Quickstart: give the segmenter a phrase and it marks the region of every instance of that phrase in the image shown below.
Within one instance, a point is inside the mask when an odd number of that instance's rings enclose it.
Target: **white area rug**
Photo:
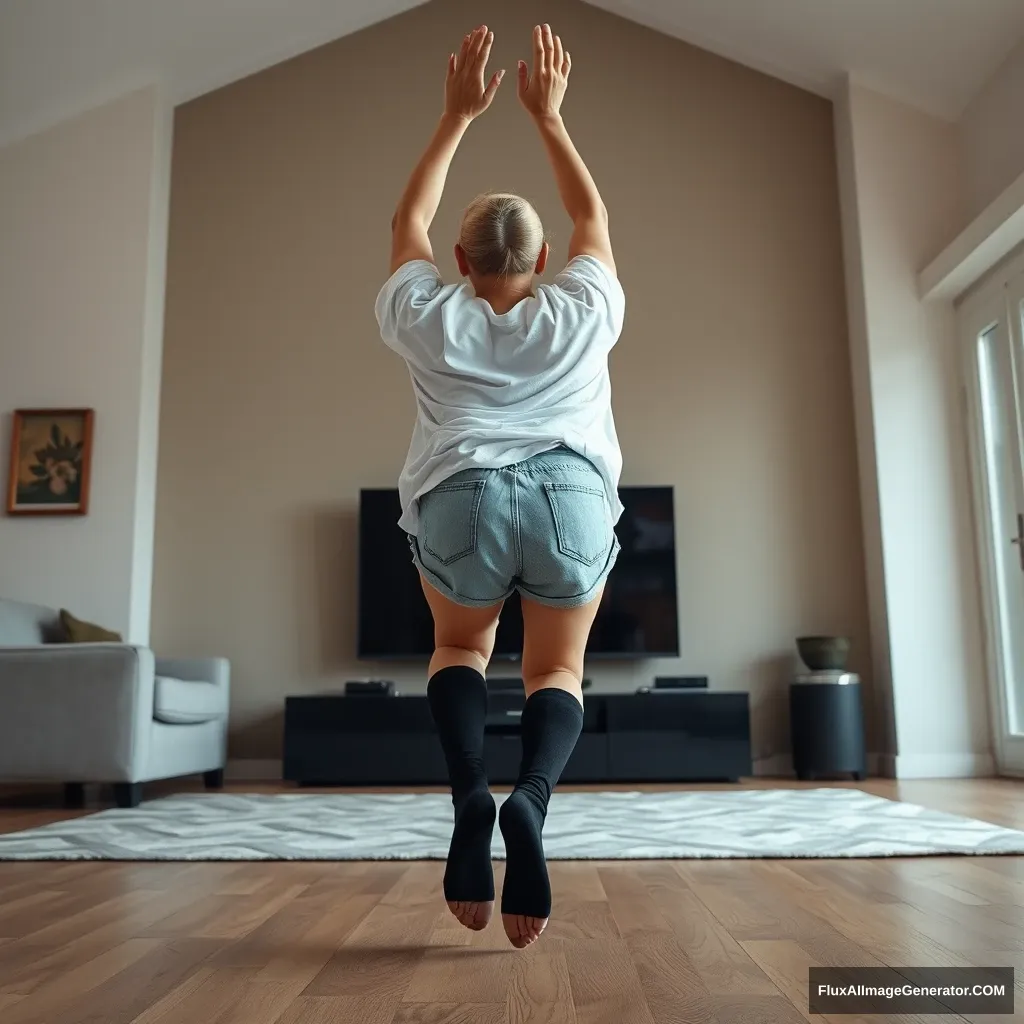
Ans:
[[[826,858],[909,856],[945,854],[1024,854],[1024,833],[846,789],[770,790],[649,793],[619,792],[555,793],[552,799],[544,835],[545,849],[550,859]],[[0,837],[0,860],[140,860],[202,861],[445,859],[450,835],[453,808],[444,794],[190,795],[161,799],[132,810],[113,810]],[[493,857],[505,858],[499,830],[494,831]]]

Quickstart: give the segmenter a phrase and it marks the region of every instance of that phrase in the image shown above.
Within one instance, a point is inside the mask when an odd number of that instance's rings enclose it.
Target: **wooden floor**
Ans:
[[[935,858],[848,861],[584,862],[551,864],[556,914],[541,941],[523,952],[508,947],[498,921],[482,934],[462,930],[447,913],[439,895],[440,863],[242,864],[0,863],[0,1021],[6,1024],[555,1024],[672,1024],[686,1022],[741,1024],[831,1020],[838,1024],[885,1020],[950,1022],[966,1018],[951,1016],[810,1017],[806,1012],[806,970],[809,965],[1015,966],[1019,1014],[977,1017],[978,1023],[1024,1019],[1024,857]],[[1024,829],[1023,784],[1004,779],[912,783],[870,782],[856,788]],[[33,809],[40,794],[0,796],[0,831],[11,831],[71,816],[55,809]]]

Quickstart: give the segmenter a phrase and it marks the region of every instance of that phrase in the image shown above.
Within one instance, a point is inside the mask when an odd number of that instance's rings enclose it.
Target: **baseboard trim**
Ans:
[[[958,754],[921,754],[895,755],[895,779],[967,778],[990,777],[996,775],[994,760],[990,754],[962,753]]]
[[[267,759],[233,759],[228,761],[225,772],[226,781],[245,782],[280,782],[283,776],[283,765],[281,760]]]

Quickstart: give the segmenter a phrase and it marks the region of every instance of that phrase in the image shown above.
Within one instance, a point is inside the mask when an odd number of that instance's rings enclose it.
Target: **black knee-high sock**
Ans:
[[[428,682],[428,699],[447,763],[452,792],[455,822],[444,878],[444,893],[447,900],[481,902],[495,899],[491,862],[491,838],[495,816],[495,803],[489,792],[483,760],[483,745],[487,700],[486,684],[483,675],[468,667],[454,666],[437,671]]]
[[[503,913],[548,918],[551,910],[551,896],[541,836],[550,796],[575,746],[582,729],[583,717],[581,703],[571,694],[558,688],[544,688],[533,693],[526,701],[521,720],[523,754],[520,771],[514,790],[502,805],[499,814],[499,823],[506,847],[507,861],[501,908]]]

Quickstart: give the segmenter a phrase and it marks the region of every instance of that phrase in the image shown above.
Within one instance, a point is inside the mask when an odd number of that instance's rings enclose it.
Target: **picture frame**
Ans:
[[[66,515],[79,516],[87,514],[89,505],[94,421],[94,409],[20,409],[13,414],[6,514],[26,516]]]

